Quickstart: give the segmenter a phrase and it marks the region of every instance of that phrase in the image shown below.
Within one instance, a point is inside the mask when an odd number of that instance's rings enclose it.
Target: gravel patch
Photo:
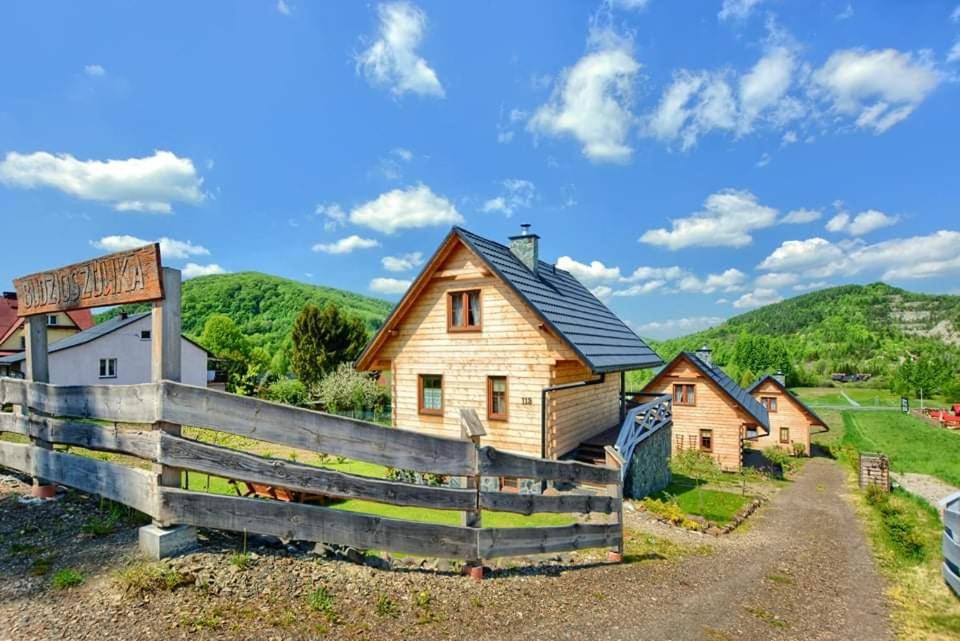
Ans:
[[[576,639],[726,640],[765,641],[784,639],[885,641],[892,638],[883,582],[877,574],[859,522],[844,495],[848,490],[843,472],[832,461],[810,461],[794,481],[762,506],[743,527],[724,537],[711,537],[642,521],[628,512],[628,564],[604,564],[602,552],[506,562],[482,583],[459,576],[456,566],[393,558],[393,571],[312,553],[312,545],[284,545],[272,539],[247,538],[247,555],[238,555],[243,537],[208,532],[200,552],[158,564],[146,564],[137,554],[135,525],[123,522],[112,532],[97,537],[82,528],[98,511],[98,500],[71,493],[56,501],[32,505],[19,502],[27,486],[0,483],[0,640],[93,639],[411,639]],[[77,569],[85,579],[76,588],[54,589],[52,575],[65,568]]]

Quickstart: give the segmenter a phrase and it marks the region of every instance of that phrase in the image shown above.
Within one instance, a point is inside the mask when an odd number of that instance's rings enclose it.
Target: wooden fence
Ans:
[[[943,541],[943,551],[944,561],[942,569],[943,577],[956,596],[960,597],[960,493],[956,493],[944,498],[941,502],[944,526]]]
[[[0,441],[0,464],[43,480],[109,498],[149,515],[162,525],[183,524],[404,553],[474,561],[499,557],[603,547],[623,553],[621,457],[608,448],[609,466],[525,457],[482,446],[480,421],[466,413],[463,439],[441,438],[168,381],[128,386],[58,386],[3,377],[0,381],[0,403],[14,410],[0,413],[0,430],[30,437],[30,444]],[[463,511],[461,527],[394,519],[307,504],[196,492],[180,487],[180,470],[191,470],[235,480],[343,499],[360,499],[393,505]],[[432,487],[344,473],[258,455],[188,439],[169,426],[197,426],[276,444],[398,468],[464,478],[466,488]],[[481,489],[480,477],[507,477],[592,485],[602,494],[525,495]],[[482,528],[481,510],[520,513],[595,513],[592,522],[550,527]],[[54,450],[55,443],[130,455],[156,463],[151,471]]]

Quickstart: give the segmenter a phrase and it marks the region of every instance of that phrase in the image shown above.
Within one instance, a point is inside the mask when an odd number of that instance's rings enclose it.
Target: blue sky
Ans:
[[[755,306],[828,285],[883,280],[918,291],[956,292],[960,266],[960,184],[957,167],[960,60],[960,5],[954,2],[893,2],[748,0],[479,3],[325,3],[267,0],[231,3],[4,3],[0,14],[0,196],[7,241],[0,280],[162,238],[165,263],[184,269],[185,275],[254,270],[395,299],[453,223],[504,241],[527,221],[541,237],[541,256],[573,272],[645,336],[662,337],[688,333]]]

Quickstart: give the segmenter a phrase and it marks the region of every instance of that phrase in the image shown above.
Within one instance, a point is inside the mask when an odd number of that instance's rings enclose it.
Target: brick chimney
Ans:
[[[711,368],[713,366],[712,359],[712,351],[708,345],[704,345],[695,352],[698,358]]]
[[[530,224],[521,224],[521,234],[519,235],[510,237],[510,251],[531,271],[536,275],[539,258],[538,245],[539,237],[535,234],[530,233]]]

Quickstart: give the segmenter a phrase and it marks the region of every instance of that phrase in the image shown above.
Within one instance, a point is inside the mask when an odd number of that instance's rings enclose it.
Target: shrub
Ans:
[[[804,457],[806,454],[805,446],[801,443],[792,443],[792,453],[794,457]]]
[[[386,468],[385,478],[389,480],[413,484],[419,484],[434,487],[439,487],[445,485],[447,477],[443,475],[430,473],[419,473],[414,470],[395,468]]]
[[[52,578],[52,583],[55,589],[68,589],[79,585],[83,582],[84,578],[80,571],[72,568],[65,568],[56,572]]]
[[[348,410],[361,411],[365,410],[382,411],[389,405],[390,397],[388,389],[376,382],[369,374],[355,371],[349,363],[343,363],[333,372],[324,377],[318,385],[318,396],[325,409],[330,412],[340,412]]]
[[[777,446],[771,446],[763,449],[763,455],[771,464],[780,466],[784,471],[792,469],[792,462],[789,454],[784,450]]]
[[[284,379],[275,382],[268,387],[266,391],[266,398],[272,401],[289,405],[298,406],[305,406],[309,398],[307,388],[301,381],[294,379]]]

